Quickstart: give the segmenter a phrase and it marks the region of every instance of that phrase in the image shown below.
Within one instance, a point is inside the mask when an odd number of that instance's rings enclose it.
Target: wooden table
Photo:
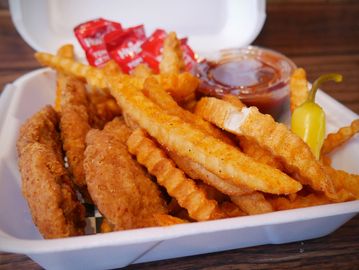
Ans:
[[[338,72],[344,75],[344,82],[339,85],[331,84],[326,85],[324,89],[327,93],[359,114],[359,1],[308,1],[304,0],[284,1],[277,0],[268,2],[266,24],[254,44],[280,51],[293,59],[297,65],[305,68],[311,81],[321,74],[329,72]],[[261,269],[342,269],[359,269],[359,215],[331,235],[313,240],[280,245],[268,245],[184,258],[162,261],[130,266],[126,269]],[[17,33],[11,21],[6,2],[0,0],[0,90],[7,83],[11,82],[27,72],[39,67],[38,63],[33,59],[33,51],[21,38]],[[0,269],[41,269],[37,264],[24,255],[0,253]]]

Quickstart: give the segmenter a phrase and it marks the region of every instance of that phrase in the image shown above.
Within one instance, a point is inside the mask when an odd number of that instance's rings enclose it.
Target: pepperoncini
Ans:
[[[308,144],[316,158],[319,159],[320,153],[321,148],[325,137],[325,133],[326,125],[325,114],[323,110],[319,105],[315,103],[315,97],[318,87],[324,82],[330,80],[337,82],[342,82],[342,75],[338,74],[326,74],[319,77],[313,84],[308,96],[307,100],[301,105],[295,109],[292,115],[291,126],[293,132],[299,136]]]

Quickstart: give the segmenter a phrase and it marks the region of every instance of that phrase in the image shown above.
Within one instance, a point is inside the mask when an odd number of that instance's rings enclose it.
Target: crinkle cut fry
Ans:
[[[56,57],[50,54],[38,53],[35,55],[39,62],[57,69],[66,69],[70,72],[76,72],[90,83],[93,79],[92,75],[106,87],[108,85],[112,94],[116,99],[122,109],[145,129],[153,137],[163,145],[176,151],[181,155],[190,157],[191,158],[219,176],[240,185],[246,185],[250,188],[266,192],[280,194],[286,194],[293,193],[301,189],[301,185],[286,175],[279,171],[258,163],[247,157],[234,148],[222,142],[195,129],[174,116],[167,115],[163,111],[144,96],[137,87],[129,83],[125,85],[121,83],[122,79],[119,75],[115,77],[106,76],[101,70],[95,70],[92,72],[79,72],[78,68],[84,66],[73,61]],[[88,71],[88,66],[84,69]]]
[[[127,142],[127,145],[130,152],[135,155],[139,163],[145,166],[152,175],[156,176],[158,182],[161,186],[165,187],[168,193],[177,200],[180,206],[187,209],[190,217],[198,221],[202,221],[224,217],[223,213],[220,212],[216,201],[207,199],[205,193],[197,187],[194,181],[186,177],[183,172],[176,167],[172,160],[167,157],[164,151],[157,146],[153,140],[149,138],[143,130],[137,129],[132,133]]]
[[[321,155],[325,155],[328,154],[334,149],[345,143],[347,141],[357,133],[359,132],[359,119],[353,120],[350,126],[340,128],[337,132],[328,134],[325,140],[324,141],[321,151]]]
[[[170,32],[165,39],[163,45],[162,59],[160,63],[160,72],[163,73],[179,73],[183,71],[185,67],[185,65],[183,59],[180,41],[178,40],[175,32]]]
[[[283,167],[282,165],[271,153],[271,152],[263,148],[255,141],[248,138],[244,136],[237,136],[239,140],[240,146],[243,152],[257,161],[261,162],[278,169],[282,171]],[[228,94],[230,95],[224,95],[222,99],[230,103],[236,107],[240,110],[246,107],[246,105],[241,102],[238,98],[238,97]]]
[[[333,185],[328,175],[322,168],[319,162],[316,160],[308,146],[296,135],[291,132],[285,125],[275,122],[271,116],[262,114],[254,107],[244,108],[241,110],[229,103],[215,98],[202,98],[197,105],[196,112],[209,122],[213,123],[222,128],[237,135],[241,135],[246,136],[254,140],[261,146],[268,150],[274,155],[279,158],[288,171],[299,174],[301,183],[311,185],[313,189],[324,192],[330,199],[336,200],[336,195]]]
[[[59,112],[61,109],[62,85],[63,81],[66,77],[66,75],[65,75],[60,72],[58,72],[57,77],[57,86],[56,91],[55,106],[55,110]],[[74,59],[74,54],[73,45],[69,44],[68,44],[61,46],[57,52],[57,55],[62,57],[70,59]]]
[[[39,52],[35,53],[35,57],[40,64],[56,69],[56,70],[82,79],[86,79],[87,83],[93,87],[103,89],[107,89],[107,84],[102,75],[101,70],[94,67],[82,64],[70,59],[46,53]],[[166,91],[170,93],[178,101],[186,100],[192,96],[200,81],[194,76],[188,72],[184,72],[180,74],[163,74],[155,75],[155,78],[159,81]],[[126,74],[118,74],[117,76],[132,84],[139,89],[143,89],[143,80],[132,77]]]
[[[299,106],[304,103],[307,99],[309,94],[308,83],[306,77],[306,73],[304,69],[302,68],[297,68],[293,73],[290,80],[290,108],[291,112],[292,112]]]
[[[227,195],[232,196],[246,194],[253,192],[254,191],[244,186],[235,185],[228,181],[222,179],[216,175],[209,171],[198,163],[195,162],[189,158],[181,156],[173,152],[168,152],[168,154],[180,169],[184,171],[187,175],[193,179],[197,179],[202,181],[207,184],[214,187],[223,193]]]
[[[341,202],[346,201],[352,200],[359,199],[359,175],[347,173],[347,172],[341,170],[337,170],[329,166],[324,166],[325,171],[329,174],[331,178],[337,193],[338,197],[337,201]]]
[[[132,85],[128,85],[124,86],[119,78],[113,77],[106,77],[113,95],[125,112],[131,116],[136,122],[161,144],[171,151],[175,151],[180,155],[188,157],[201,164],[206,168],[221,177],[241,186],[245,185],[252,189],[277,194],[287,194],[296,192],[302,187],[299,183],[283,173],[264,164],[261,164],[244,155],[237,149],[225,143],[194,128],[177,117],[167,114],[156,105],[144,96],[142,92]]]
[[[232,145],[234,144],[227,136],[207,122],[195,115],[183,109],[174,101],[170,95],[165,92],[157,82],[151,78],[148,78],[145,83],[143,91],[147,97],[148,97],[155,103],[168,113],[175,116],[178,116],[186,122],[217,138]],[[252,193],[254,191],[244,187],[240,187],[222,179],[207,170],[197,163],[186,157],[180,156],[173,152],[169,152],[168,154],[183,171],[193,179],[199,179],[210,185],[212,185],[225,194],[230,195],[236,195]]]
[[[145,95],[167,113],[178,117],[182,119],[186,122],[206,132],[210,135],[219,139],[229,144],[234,145],[234,144],[229,137],[216,127],[210,123],[204,120],[200,117],[186,110],[179,106],[173,98],[166,92],[155,78],[150,77],[145,81],[143,91]]]

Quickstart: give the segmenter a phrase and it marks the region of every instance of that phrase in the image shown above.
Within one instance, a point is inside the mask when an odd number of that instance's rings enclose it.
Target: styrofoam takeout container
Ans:
[[[27,74],[5,88],[0,98],[0,250],[25,254],[45,268],[54,269],[98,269],[120,267],[130,264],[233,249],[271,243],[278,244],[320,237],[331,233],[359,212],[359,201],[356,201],[277,212],[259,215],[155,228],[150,228],[51,240],[43,240],[33,223],[26,203],[21,193],[21,180],[17,165],[17,157],[15,147],[20,125],[31,115],[44,105],[54,103],[55,73],[48,69],[40,69]],[[264,22],[264,1],[171,1],[176,8],[169,8],[167,1],[151,1],[151,7],[144,1],[119,2],[116,12],[107,8],[105,3],[97,7],[98,1],[51,1],[37,1],[11,1],[10,6],[16,27],[28,43],[36,49],[54,52],[59,45],[72,40],[72,27],[81,21],[100,16],[119,21],[128,26],[143,22],[149,29],[161,26],[190,37],[191,44],[198,52],[205,48],[216,49],[246,45],[253,40]],[[329,132],[348,124],[359,116],[322,92],[318,92],[317,101],[325,108]],[[359,138],[357,137],[333,153],[333,166],[354,173],[359,173],[358,163],[359,157]],[[257,25],[250,28],[257,32],[245,40],[238,38],[241,34],[241,19],[234,16],[236,12],[245,14],[246,23]],[[183,5],[190,9],[195,2],[200,5],[190,18],[186,17],[193,28],[181,24],[178,14]],[[174,16],[173,21],[165,16],[151,16],[140,8],[151,8],[158,12],[152,5],[161,5],[166,9],[178,11],[165,15]],[[209,11],[210,17],[200,14],[205,22],[196,28],[196,17],[202,9]],[[219,10],[219,26],[209,29],[216,10]],[[288,122],[289,112],[281,120]],[[90,11],[81,9],[85,6],[89,7]],[[107,1],[113,6],[115,1]],[[68,15],[64,8],[68,5]],[[78,11],[84,12],[79,17]]]

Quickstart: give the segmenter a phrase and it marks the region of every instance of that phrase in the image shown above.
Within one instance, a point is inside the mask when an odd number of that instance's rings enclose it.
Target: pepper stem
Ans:
[[[322,83],[327,81],[332,80],[338,83],[342,81],[343,77],[341,74],[333,73],[329,73],[331,74],[326,74],[322,75],[318,78],[317,78],[313,84],[311,89],[309,93],[308,100],[310,102],[314,102],[316,93],[319,87]]]

